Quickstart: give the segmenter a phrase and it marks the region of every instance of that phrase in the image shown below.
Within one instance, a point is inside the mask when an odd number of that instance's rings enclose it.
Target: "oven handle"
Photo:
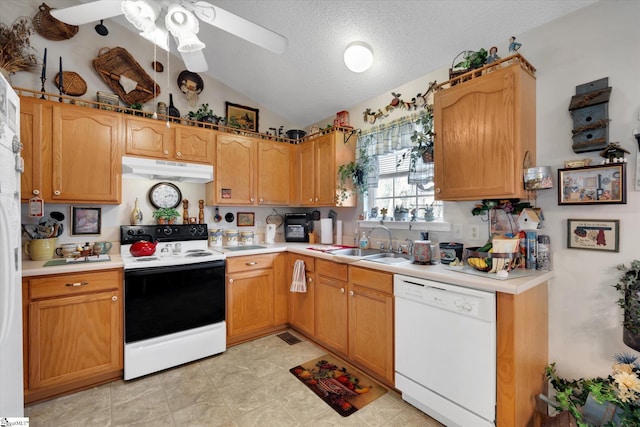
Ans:
[[[150,274],[167,273],[185,271],[190,271],[202,269],[217,268],[225,268],[226,262],[225,260],[217,260],[215,261],[210,261],[201,263],[167,266],[163,266],[148,268],[138,268],[125,270],[125,278],[130,277],[136,277],[145,276]]]

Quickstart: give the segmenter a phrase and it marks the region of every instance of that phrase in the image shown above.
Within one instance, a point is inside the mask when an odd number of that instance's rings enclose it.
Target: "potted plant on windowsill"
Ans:
[[[409,155],[410,163],[409,171],[415,172],[416,168],[416,162],[420,159],[425,163],[433,162],[433,138],[434,134],[433,127],[433,108],[430,104],[426,109],[426,112],[415,121],[415,124],[419,126],[419,130],[414,130],[413,134],[410,138],[413,144],[410,149],[403,154],[398,162],[398,167]]]
[[[178,216],[180,216],[179,212],[174,208],[160,208],[153,212],[153,216],[157,219],[158,224],[167,224],[165,223],[173,224]]]

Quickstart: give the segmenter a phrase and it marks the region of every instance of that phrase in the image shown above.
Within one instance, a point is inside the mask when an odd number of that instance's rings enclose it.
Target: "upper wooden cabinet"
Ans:
[[[494,198],[527,198],[523,180],[523,167],[536,166],[536,90],[532,67],[527,67],[519,61],[502,68],[491,69],[483,75],[436,92],[434,99],[434,117],[435,143],[434,147],[435,197],[439,200],[476,200]]]
[[[355,160],[354,142],[345,143],[345,134],[340,131],[334,131],[298,145],[298,158],[296,164],[296,176],[300,185],[298,197],[300,206],[337,206],[338,171],[339,166]],[[356,205],[356,198],[352,196],[339,205],[343,207],[352,207]]]
[[[218,134],[216,141],[216,159],[215,178],[213,183],[207,184],[207,205],[265,205],[286,206],[290,204],[290,187],[292,178],[291,159],[291,149],[292,145],[284,143],[228,134]]]
[[[36,194],[50,203],[86,203],[119,204],[121,196],[121,159],[122,123],[120,115],[94,109],[25,97],[21,97],[21,137],[24,148],[25,171],[21,180],[23,200],[27,200]]]
[[[215,147],[215,132],[208,129],[172,123],[170,127],[165,126],[167,122],[132,116],[125,116],[125,126],[126,130],[125,149],[126,154],[163,159],[185,161],[208,164],[213,164]]]

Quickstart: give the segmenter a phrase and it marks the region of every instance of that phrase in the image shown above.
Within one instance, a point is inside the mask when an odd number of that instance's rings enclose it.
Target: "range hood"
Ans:
[[[134,157],[122,156],[122,174],[123,178],[136,178],[161,179],[169,181],[174,181],[198,183],[205,183],[213,181],[213,166],[209,165],[198,164],[163,160],[158,160]]]

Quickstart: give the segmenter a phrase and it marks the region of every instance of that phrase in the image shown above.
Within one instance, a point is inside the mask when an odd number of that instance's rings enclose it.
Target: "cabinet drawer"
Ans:
[[[119,271],[104,271],[79,274],[66,274],[29,279],[29,299],[31,300],[52,297],[75,295],[79,293],[95,292],[115,289],[119,289],[122,282],[122,273]]]
[[[260,255],[241,257],[237,257],[227,258],[226,268],[228,273],[240,272],[245,271],[272,268],[273,266],[274,255],[268,254]]]
[[[348,280],[348,264],[336,263],[331,261],[327,261],[322,259],[316,259],[316,272],[321,275],[334,278],[339,280],[346,281]]]
[[[288,255],[291,268],[294,266],[297,260],[302,260],[305,265],[305,272],[315,272],[315,257],[289,253]]]
[[[389,273],[371,270],[353,266],[350,269],[350,283],[360,286],[390,294],[393,294],[393,275]]]

